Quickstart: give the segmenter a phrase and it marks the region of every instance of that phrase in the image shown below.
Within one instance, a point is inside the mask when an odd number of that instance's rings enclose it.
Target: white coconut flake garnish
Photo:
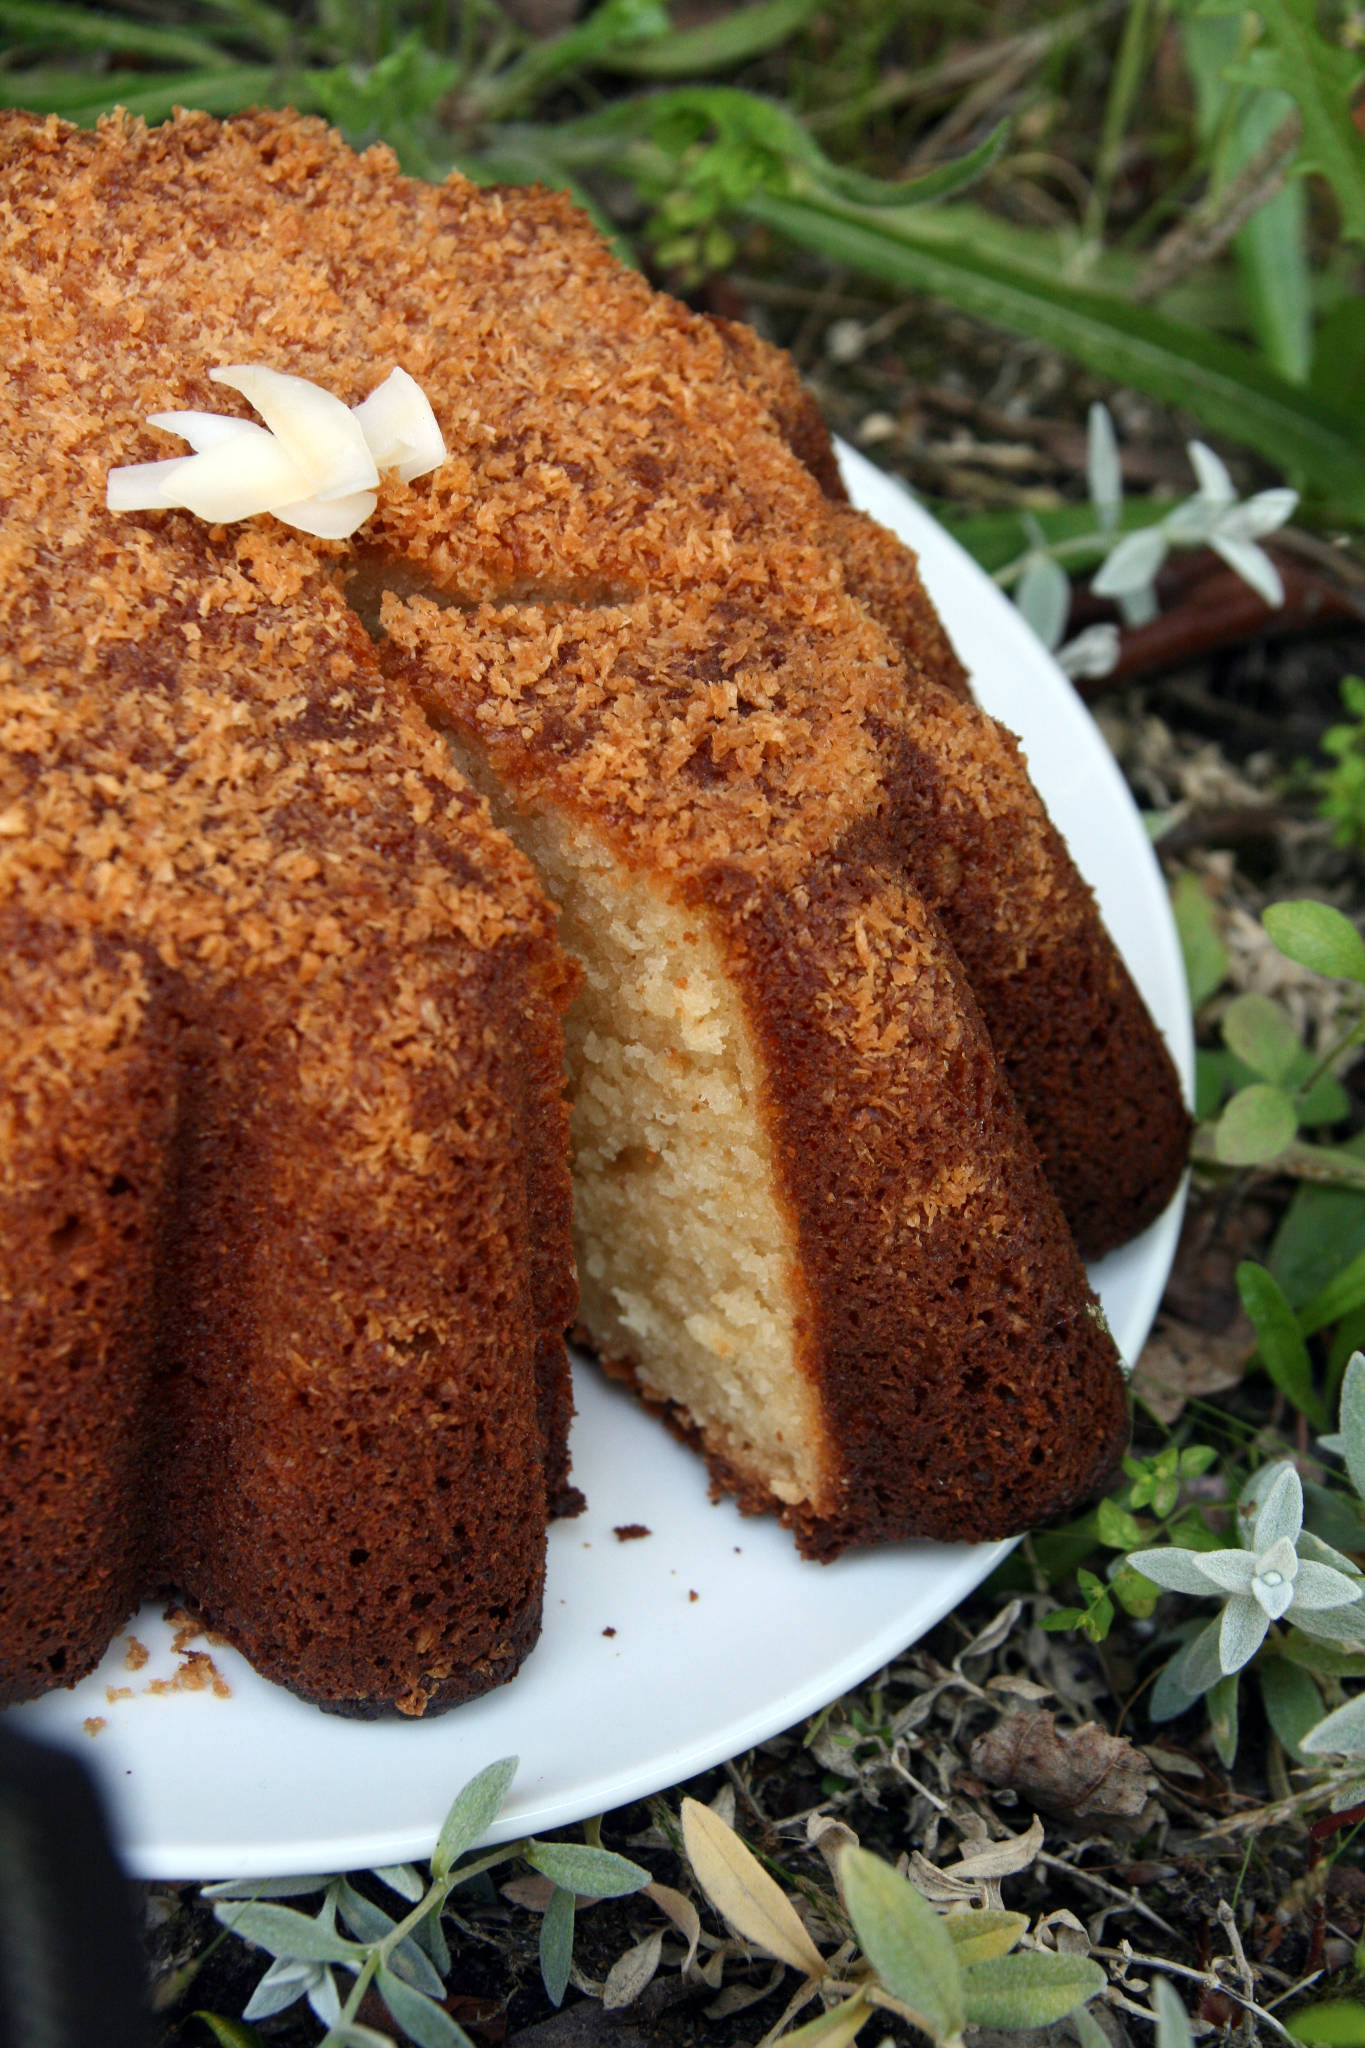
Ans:
[[[193,454],[112,469],[107,482],[107,507],[112,513],[181,507],[212,523],[230,523],[266,511],[298,529],[328,538],[346,538],[375,510],[380,470],[393,470],[406,483],[433,470],[447,454],[441,432],[426,396],[411,375],[397,368],[361,403],[352,409],[311,381],[260,366],[231,365],[211,370],[211,378],[241,392],[266,422],[265,428],[235,416],[196,411],[174,411],[150,415],[149,424],[177,434],[191,445]]]
[[[395,469],[401,481],[410,482],[434,469],[445,457],[446,452],[441,432],[426,397],[414,379],[400,368],[395,368],[370,396],[354,409],[376,463],[382,469]]]

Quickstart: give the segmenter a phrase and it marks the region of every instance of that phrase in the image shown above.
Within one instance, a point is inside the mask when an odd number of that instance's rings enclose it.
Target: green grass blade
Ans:
[[[1088,236],[1098,241],[1103,235],[1113,187],[1119,171],[1124,139],[1150,69],[1154,40],[1164,26],[1161,13],[1149,0],[1130,0],[1124,11],[1118,54],[1112,72],[1085,223]]]
[[[1303,137],[1295,167],[1299,171],[1316,171],[1331,183],[1341,212],[1342,230],[1348,239],[1365,242],[1365,137],[1356,130],[1351,113],[1353,97],[1365,72],[1365,59],[1358,50],[1348,50],[1327,40],[1317,25],[1315,0],[1258,0],[1257,9],[1267,39],[1227,73],[1235,81],[1284,89],[1297,103],[1303,120]]]
[[[558,34],[531,43],[516,60],[486,86],[479,96],[478,113],[483,120],[497,122],[531,109],[539,96],[556,80],[573,72],[606,64],[633,45],[642,47],[668,31],[668,18],[659,0],[603,0],[587,18]]]
[[[1262,205],[1234,240],[1249,322],[1270,366],[1290,383],[1306,385],[1311,367],[1313,318],[1312,281],[1308,255],[1306,194],[1301,181],[1288,184]],[[1233,170],[1249,160],[1277,129],[1291,105],[1285,94],[1265,93],[1253,96],[1238,121],[1232,156]]]
[[[814,143],[810,143],[809,170],[798,173],[793,182],[797,193],[804,187],[819,201],[830,195],[836,200],[885,211],[897,219],[903,209],[920,207],[958,193],[985,173],[999,159],[1010,137],[1010,123],[1002,120],[974,150],[915,176],[899,181],[870,180],[836,165],[816,152]]]
[[[1097,373],[1193,411],[1207,430],[1256,448],[1344,519],[1365,524],[1365,435],[1359,418],[1303,393],[1264,367],[1245,349],[1121,299],[1057,281],[1047,284],[1031,271],[947,238],[938,227],[924,234],[913,211],[890,222],[845,210],[758,193],[745,200],[742,211],[800,245],[894,286],[943,298],[964,311],[1061,350]]]
[[[213,42],[190,31],[133,21],[47,0],[0,0],[0,37],[9,42],[44,46],[60,52],[83,50],[219,69],[229,66],[233,60]]]
[[[1365,299],[1351,298],[1341,301],[1328,312],[1317,332],[1312,373],[1313,390],[1326,402],[1337,405],[1354,405],[1365,386]]]
[[[63,73],[45,70],[11,73],[9,83],[15,106],[37,113],[55,112],[82,125],[92,125],[99,116],[118,106],[152,124],[166,120],[178,105],[223,118],[254,106],[287,104],[305,112],[317,111],[317,101],[308,84],[307,74],[285,72],[275,65],[235,66],[226,71],[169,73],[159,76],[129,71],[110,73],[100,78],[67,76],[69,90],[63,88]]]
[[[1240,1299],[1255,1328],[1260,1362],[1273,1382],[1316,1429],[1323,1430],[1329,1426],[1326,1410],[1312,1383],[1312,1368],[1300,1324],[1278,1284],[1267,1270],[1248,1260],[1237,1267],[1236,1281]]]
[[[606,56],[603,67],[613,72],[655,79],[666,79],[705,75],[734,66],[771,50],[804,25],[814,12],[819,0],[756,0],[756,4],[748,5],[691,29],[676,31],[634,50],[617,51]]]
[[[1323,1289],[1299,1313],[1299,1324],[1305,1338],[1365,1305],[1365,1249],[1346,1264]]]
[[[1354,1188],[1301,1185],[1294,1193],[1273,1237],[1266,1263],[1297,1312],[1316,1298],[1365,1248],[1365,1194]],[[1365,1157],[1365,1132],[1347,1140],[1345,1149]]]
[[[641,149],[656,153],[659,177],[670,183],[678,176],[680,156],[703,143],[744,156],[742,179],[730,195],[736,205],[752,189],[781,190],[833,208],[879,218],[882,209],[895,221],[906,211],[958,192],[992,166],[1008,142],[1009,124],[1001,121],[974,151],[903,181],[872,178],[830,160],[786,105],[740,88],[704,85],[680,87],[616,101],[601,110],[544,130],[545,148],[567,163],[592,164],[631,177],[638,169]]]
[[[125,91],[141,90],[146,84],[146,73],[127,71],[92,72],[51,66],[38,66],[5,74],[6,99],[9,106],[37,114],[54,113],[81,123],[124,103]]]
[[[283,57],[296,42],[299,31],[286,13],[264,0],[202,0],[224,19],[224,32],[237,38],[250,37],[274,57]]]

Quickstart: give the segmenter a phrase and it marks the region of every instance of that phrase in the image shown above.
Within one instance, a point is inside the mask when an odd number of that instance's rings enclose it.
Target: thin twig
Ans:
[[[765,1833],[772,1835],[773,1823],[758,1804],[751,1789],[733,1760],[727,1760],[724,1765],[725,1771],[737,1793]]]
[[[995,69],[979,80],[928,134],[922,137],[905,162],[907,170],[921,169],[942,160],[966,136],[985,121],[1009,95],[1013,94],[1039,60],[1032,47],[1016,46]]]
[[[1247,2000],[1243,2013],[1242,2036],[1248,2048],[1255,2036],[1250,2001],[1255,1989],[1255,1977],[1246,1957],[1234,1911],[1226,1900],[1219,1900],[1217,1910],[1217,1916],[1232,1949],[1234,1963]]]
[[[926,1798],[939,1813],[951,1817],[951,1809],[948,1803],[933,1792],[910,1772],[893,1752],[889,1759],[890,1765],[917,1793]]]
[[[1133,287],[1132,296],[1139,304],[1153,300],[1217,257],[1258,209],[1278,192],[1287,179],[1290,162],[1301,138],[1302,119],[1295,107],[1227,185],[1162,241]]]
[[[1309,1787],[1285,1800],[1269,1805],[1256,1804],[1206,1827],[1202,1834],[1191,1839],[1191,1848],[1214,1842],[1219,1837],[1234,1836],[1254,1827],[1273,1826],[1294,1820],[1312,1807],[1331,1797],[1336,1788],[1332,1781]]]
[[[1269,2002],[1267,2010],[1271,2010],[1303,1992],[1321,1979],[1326,1973],[1324,1969],[1319,1968],[1295,1982]]]
[[[762,306],[803,309],[819,305],[836,314],[865,318],[874,313],[883,301],[866,294],[856,295],[845,292],[831,297],[826,286],[818,288],[803,286],[778,279],[768,279],[737,270],[728,273],[728,280],[741,299]]]
[[[1119,1963],[1121,1967],[1134,1965],[1197,1983],[1206,1990],[1217,1991],[1234,2000],[1247,2011],[1266,2022],[1279,2036],[1290,2042],[1294,2038],[1269,2010],[1261,2006],[1220,1977],[1214,1967],[1202,1970],[1180,1964],[1167,1958],[1145,1955],[1134,1951],[1125,1942],[1120,1950],[1094,1947],[1092,1955]]]
[[[1121,1992],[1111,1985],[1105,1993],[1106,2002],[1135,2017],[1143,2020],[1154,2026],[1157,2022],[1157,2016],[1151,2008],[1142,2006],[1124,1996]]]
[[[1080,1865],[1071,1863],[1046,1851],[1038,1851],[1036,1862],[1062,1872],[1123,1903],[1132,1911],[1151,1922],[1174,1940],[1180,1939],[1176,1931],[1152,1909],[1135,1896]]]

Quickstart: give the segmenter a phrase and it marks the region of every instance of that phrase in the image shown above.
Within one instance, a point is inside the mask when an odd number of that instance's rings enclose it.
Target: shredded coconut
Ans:
[[[107,508],[114,513],[181,507],[213,523],[231,523],[266,511],[298,529],[326,538],[346,538],[375,510],[380,471],[393,470],[406,483],[428,473],[446,457],[444,439],[426,395],[412,377],[398,367],[361,403],[352,408],[307,379],[260,366],[232,365],[211,370],[210,379],[240,391],[265,421],[264,427],[236,416],[189,410],[150,414],[148,422],[189,442],[192,454],[114,468],[107,480]]]

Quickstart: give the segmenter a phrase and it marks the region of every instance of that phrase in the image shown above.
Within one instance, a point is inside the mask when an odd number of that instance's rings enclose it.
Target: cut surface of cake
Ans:
[[[508,1675],[534,1636],[547,1512],[567,1501],[564,1324],[575,1314],[564,1125],[572,1114],[581,1328],[604,1362],[664,1408],[745,1507],[778,1511],[812,1557],[868,1541],[1013,1533],[1064,1508],[1105,1476],[1126,1432],[1122,1378],[1057,1198],[1092,1251],[1149,1221],[1178,1179],[1185,1119],[1171,1065],[1007,737],[976,709],[906,551],[839,501],[827,440],[771,351],[650,291],[559,196],[419,184],[295,116],[180,117],[159,130],[0,119],[7,277],[0,545],[0,911],[5,945],[0,1338],[0,1672],[9,1698],[79,1675],[145,1589],[174,1583],[271,1677],[350,1708],[444,1706]],[[248,414],[209,372],[247,361],[309,379],[352,407],[399,366],[428,394],[450,454],[419,482],[388,477],[354,541],[310,539],[266,516],[212,527],[184,511],[107,513],[108,471],[181,451],[147,420],[174,407]],[[561,1101],[562,1011],[572,1105]]]
[[[1112,1346],[959,962],[906,869],[897,739],[906,720],[904,682],[878,627],[841,599],[796,622],[792,608],[717,617],[710,599],[673,596],[621,605],[468,609],[410,596],[386,600],[384,654],[542,876],[586,983],[567,1020],[575,1158],[575,1211],[584,1336],[598,1354],[700,1441],[718,1479],[747,1505],[776,1507],[810,1556],[914,1534],[967,1539],[1030,1525],[1097,1483],[1122,1440],[1126,1411]],[[713,680],[711,708],[689,718],[698,676]]]

